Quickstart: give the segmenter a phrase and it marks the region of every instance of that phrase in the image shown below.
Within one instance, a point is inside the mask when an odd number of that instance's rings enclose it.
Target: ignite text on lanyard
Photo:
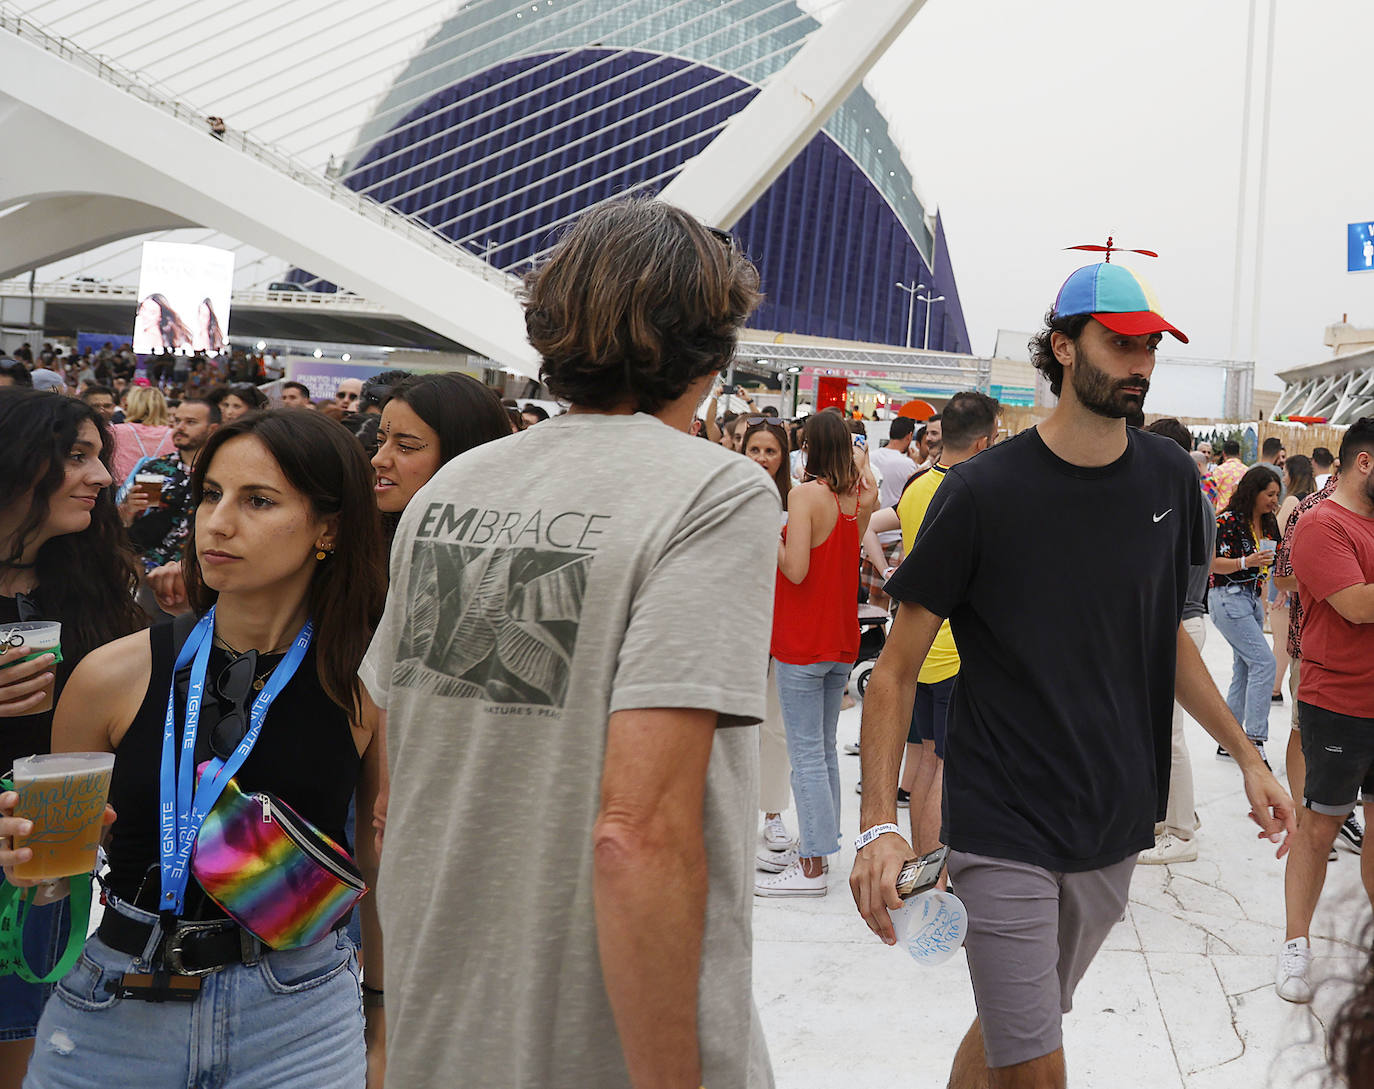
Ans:
[[[180,915],[188,882],[190,857],[199,830],[227,781],[239,770],[254,746],[270,704],[292,678],[303,659],[313,637],[313,621],[307,620],[285,655],[251,705],[248,730],[227,762],[213,755],[193,792],[196,737],[214,628],[214,607],[194,627],[176,659],[167,705],[160,772],[159,849],[162,893],[159,910]],[[191,668],[179,763],[176,750],[175,674],[191,662]]]

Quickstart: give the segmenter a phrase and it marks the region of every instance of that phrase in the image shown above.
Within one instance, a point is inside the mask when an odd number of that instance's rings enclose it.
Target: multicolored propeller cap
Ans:
[[[1133,270],[1121,265],[1110,263],[1110,255],[1115,249],[1109,239],[1106,262],[1080,268],[1070,275],[1060,289],[1054,308],[1057,316],[1089,315],[1113,332],[1131,336],[1168,332],[1185,344],[1189,338],[1160,315],[1157,297],[1145,279]],[[1083,246],[1074,248],[1102,250],[1104,248]]]

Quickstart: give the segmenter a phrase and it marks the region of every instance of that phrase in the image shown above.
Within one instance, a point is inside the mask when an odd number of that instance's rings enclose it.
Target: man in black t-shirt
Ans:
[[[1126,414],[1142,407],[1162,332],[1187,339],[1162,318],[1141,278],[1118,264],[1081,268],[1067,280],[1033,347],[1034,361],[1061,399],[1048,421],[950,470],[929,508],[910,555],[885,588],[902,606],[869,681],[863,715],[861,838],[850,882],[860,913],[886,943],[895,940],[888,911],[901,905],[894,879],[912,851],[895,826],[897,777],[918,672],[943,618],[949,618],[962,662],[948,717],[942,841],[950,845],[950,879],[970,914],[966,950],[979,1015],[955,1057],[949,1086],[1056,1087],[1065,1085],[1061,1022],[1077,983],[1124,909],[1137,854],[1154,845],[1153,825],[1166,814],[1173,697],[1237,759],[1254,817],[1283,855],[1295,808],[1227,708],[1181,622],[1190,566],[1206,559],[1195,468],[1175,442],[1125,426]]]

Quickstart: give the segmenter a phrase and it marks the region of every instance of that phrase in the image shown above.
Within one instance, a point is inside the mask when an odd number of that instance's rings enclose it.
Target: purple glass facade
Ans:
[[[677,57],[589,48],[552,59],[548,54],[518,57],[440,91],[408,114],[354,164],[346,183],[405,214],[414,215],[503,268],[520,271],[551,245],[575,213],[621,192],[658,190],[714,137],[717,127],[748,103],[758,89],[732,75]],[[929,348],[967,353],[969,341],[940,226],[937,230],[936,273],[932,274],[901,221],[865,174],[824,131],[816,136],[735,227],[736,238],[760,269],[767,301],[749,324],[756,329],[902,345],[907,326],[907,296],[894,286],[897,281],[926,283],[947,299],[932,308]],[[918,308],[912,340],[921,344],[925,307]],[[304,283],[310,275],[295,269],[289,278]]]

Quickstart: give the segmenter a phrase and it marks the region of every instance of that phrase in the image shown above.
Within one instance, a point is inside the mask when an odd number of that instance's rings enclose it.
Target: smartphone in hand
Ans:
[[[949,852],[947,844],[916,859],[908,860],[899,872],[896,884],[896,892],[905,900],[935,887],[945,866]]]

